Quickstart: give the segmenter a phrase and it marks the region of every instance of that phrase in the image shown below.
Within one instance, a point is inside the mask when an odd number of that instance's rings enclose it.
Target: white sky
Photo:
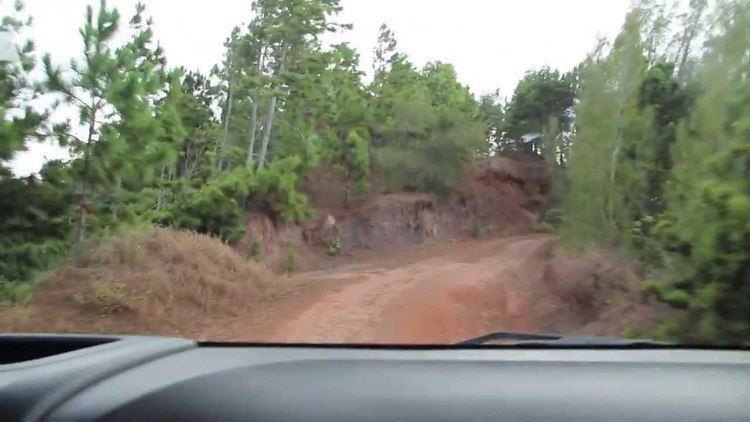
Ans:
[[[462,83],[467,84],[476,95],[499,89],[502,96],[510,96],[517,82],[526,70],[546,65],[566,71],[578,64],[593,47],[599,35],[611,38],[618,32],[631,1],[625,0],[342,0],[343,12],[336,21],[355,25],[352,31],[328,38],[333,42],[348,41],[361,55],[361,70],[370,71],[379,24],[387,23],[395,33],[400,49],[418,66],[437,60],[454,64]],[[170,65],[206,71],[221,60],[224,40],[234,26],[250,20],[250,0],[143,0],[147,7],[146,14],[154,18],[155,36],[164,48]],[[34,17],[33,37],[39,53],[50,53],[55,63],[66,63],[81,49],[78,29],[83,21],[85,6],[91,3],[98,5],[98,0],[26,0],[26,11]],[[65,151],[51,145],[31,144],[28,151],[18,153],[11,165],[19,176],[36,172],[47,159],[66,158]],[[118,7],[126,22],[131,16],[136,0],[109,0],[109,5]],[[2,0],[5,9],[13,0]]]

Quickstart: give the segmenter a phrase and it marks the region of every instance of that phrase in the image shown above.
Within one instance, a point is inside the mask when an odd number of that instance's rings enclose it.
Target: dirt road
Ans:
[[[345,251],[334,259],[323,256],[320,263],[330,266],[326,270],[300,273],[291,278],[275,276],[215,239],[161,229],[122,239],[91,252],[90,257],[60,269],[36,291],[29,303],[4,309],[0,321],[1,332],[96,332],[145,333],[210,340],[273,342],[383,343],[438,344],[453,343],[501,330],[562,333],[588,335],[617,335],[626,327],[651,327],[666,314],[643,298],[638,275],[629,261],[612,250],[599,248],[575,257],[562,250],[551,236],[542,234],[488,239],[438,240],[410,248],[379,248]],[[114,281],[128,293],[115,295],[109,290],[100,290]],[[132,246],[143,245],[148,254]]]
[[[324,289],[315,300],[292,305],[280,313],[286,315],[263,340],[283,342],[384,343],[451,343],[500,330],[527,330],[537,326],[536,318],[545,313],[531,308],[541,303],[534,280],[539,280],[543,271],[542,256],[553,240],[546,234],[488,240],[446,242],[425,250],[400,253],[374,262],[326,271],[296,275],[315,283],[324,283],[331,288]]]

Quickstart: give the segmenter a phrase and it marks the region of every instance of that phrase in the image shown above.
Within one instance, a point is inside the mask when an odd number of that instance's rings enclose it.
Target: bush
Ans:
[[[363,138],[355,131],[351,131],[343,144],[340,160],[347,186],[347,200],[348,202],[350,190],[355,195],[359,196],[368,194],[370,190],[370,166],[371,166],[369,142]]]
[[[298,257],[297,253],[294,249],[290,248],[284,252],[282,259],[282,264],[283,268],[287,275],[292,274],[295,270],[298,261]]]
[[[338,255],[341,251],[342,249],[342,245],[340,239],[337,237],[335,237],[329,241],[327,245],[327,253],[332,256]]]
[[[95,282],[90,285],[84,290],[74,295],[74,299],[78,304],[98,311],[104,314],[109,314],[121,312],[129,309],[127,288],[123,283],[111,282]]]
[[[21,237],[9,236],[0,239],[0,282],[7,280],[16,280],[29,281],[34,278],[35,272],[46,270],[70,251],[70,242],[66,239],[53,239],[38,241],[25,240]]]
[[[292,157],[272,162],[266,169],[255,171],[247,166],[223,173],[197,189],[193,189],[183,194],[154,216],[153,220],[159,223],[191,230],[216,236],[227,242],[234,242],[240,239],[244,233],[243,216],[247,206],[254,207],[258,210],[285,221],[297,222],[310,216],[310,212],[306,197],[297,190],[298,177],[296,172],[301,163],[298,157]]]
[[[33,279],[37,271],[44,271],[53,265],[70,250],[70,242],[73,226],[73,198],[69,184],[65,183],[64,178],[53,175],[55,164],[49,162],[41,171],[41,180],[35,177],[12,178],[4,166],[0,165],[0,281],[17,281],[26,282]]]
[[[257,262],[260,260],[260,256],[262,251],[262,240],[256,236],[251,239],[249,254],[250,257]]]
[[[433,127],[416,139],[412,139],[405,143],[394,144],[378,149],[375,154],[377,168],[387,188],[393,191],[402,190],[412,190],[433,192],[444,197],[450,194],[463,178],[466,163],[481,148],[484,137],[482,125],[459,114],[443,112]]]
[[[296,222],[306,219],[312,214],[308,205],[306,196],[297,190],[299,178],[297,173],[301,164],[301,160],[297,155],[272,162],[266,169],[258,171],[250,186],[249,193],[249,201],[260,205],[263,211],[269,212],[275,217],[288,222]]]
[[[688,311],[682,321],[681,338],[688,341],[734,342],[750,340],[750,303],[746,300],[750,292],[750,195],[750,145],[740,145],[718,154],[706,162],[708,170],[703,179],[690,186],[683,187],[691,190],[679,208],[671,207],[660,219],[655,228],[656,234],[660,236],[671,276],[663,281],[651,284],[651,289],[656,292],[659,299],[673,306]]]
[[[248,195],[253,174],[251,169],[240,168],[234,171],[225,173],[215,179],[211,180],[199,189],[183,195],[163,211],[157,214],[155,220],[160,223],[216,236],[227,242],[233,242],[239,240],[244,233],[244,227],[242,223],[243,210],[242,201]]]
[[[25,303],[30,298],[33,291],[33,285],[27,282],[9,281],[0,281],[0,304],[14,304]]]

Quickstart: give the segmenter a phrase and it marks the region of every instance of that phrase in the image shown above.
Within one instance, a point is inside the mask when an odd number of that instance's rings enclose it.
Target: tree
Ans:
[[[750,66],[747,55],[750,38],[750,4],[746,0],[720,3],[715,18],[715,31],[709,40],[695,80],[702,88],[688,119],[679,127],[671,155],[674,164],[665,188],[666,208],[656,223],[656,230],[664,252],[664,277],[649,284],[659,298],[686,312],[674,327],[671,334],[682,340],[696,342],[740,343],[750,340],[750,308],[746,299],[750,290],[750,150],[748,143],[750,136],[750,82],[747,77]]]
[[[576,97],[572,74],[562,74],[558,71],[546,67],[539,70],[527,72],[517,86],[511,100],[506,106],[503,133],[505,140],[502,146],[516,147],[522,135],[529,133],[542,134],[545,130],[545,126],[553,117],[558,122],[560,131],[569,131],[572,123],[571,109]]]
[[[69,124],[58,124],[55,129],[62,143],[71,145],[73,154],[83,154],[83,167],[77,170],[80,188],[77,193],[78,211],[76,237],[76,243],[80,247],[85,239],[87,209],[92,188],[92,157],[95,144],[102,140],[100,133],[100,120],[105,112],[106,102],[106,89],[105,82],[113,78],[116,71],[112,62],[112,51],[108,44],[118,29],[120,16],[116,9],[108,10],[103,0],[95,20],[92,6],[87,6],[85,26],[80,30],[84,46],[82,65],[72,61],[70,68],[75,75],[72,81],[65,80],[60,69],[52,66],[50,55],[45,55],[43,60],[47,77],[47,86],[50,91],[61,93],[66,101],[77,105],[80,115],[80,124],[87,127],[86,137],[82,139],[73,134]]]
[[[359,135],[355,130],[348,134],[341,152],[340,162],[346,183],[345,205],[348,204],[352,192],[356,195],[363,195],[369,193],[370,187],[369,178],[371,165],[370,160],[369,143]]]
[[[486,126],[486,132],[485,136],[490,148],[496,150],[501,149],[501,144],[503,136],[503,132],[505,117],[505,107],[500,98],[499,91],[488,94],[482,95],[479,100],[479,118],[483,121]]]
[[[311,2],[299,0],[257,0],[252,7],[257,16],[251,23],[249,34],[259,35],[261,39],[260,53],[258,69],[268,69],[267,88],[269,98],[263,125],[260,151],[258,155],[258,168],[262,169],[266,164],[268,152],[279,100],[290,92],[289,79],[294,77],[295,69],[287,67],[287,62],[296,64],[310,49],[313,45],[315,49],[319,48],[319,36],[325,32],[335,30],[341,26],[329,22],[329,18],[340,11],[339,0],[316,0]]]
[[[26,141],[33,135],[37,135],[37,130],[46,116],[35,111],[27,103],[38,94],[26,76],[35,68],[34,44],[32,40],[28,39],[19,47],[14,46],[18,54],[19,59],[18,63],[0,63],[0,160],[9,160],[17,150],[24,150]],[[11,14],[3,17],[0,21],[0,30],[20,34],[31,25],[31,18],[22,16],[24,7],[22,1],[17,1]]]
[[[663,188],[664,182],[672,167],[671,150],[676,138],[676,130],[681,120],[687,116],[691,101],[685,89],[680,86],[674,74],[674,65],[670,63],[660,62],[653,65],[647,70],[639,92],[638,105],[640,109],[649,109],[653,115],[653,134],[648,144],[644,145],[645,151],[632,151],[632,154],[640,154],[640,159],[651,159],[648,168],[648,186],[644,206],[644,212],[649,215],[655,215],[663,211],[664,207]]]
[[[684,84],[689,74],[689,59],[696,40],[700,35],[704,28],[704,21],[703,17],[707,9],[708,4],[707,0],[690,0],[689,4],[690,8],[689,11],[681,16],[681,27],[684,28],[682,33],[676,36],[679,46],[675,63],[678,63],[678,70],[677,79]]]
[[[102,0],[96,16],[92,7],[87,7],[85,24],[80,31],[83,43],[82,60],[71,62],[67,72],[53,65],[49,54],[44,57],[47,88],[78,108],[80,117],[78,123],[86,128],[85,136],[79,138],[70,122],[55,124],[54,131],[60,142],[70,146],[75,159],[71,164],[79,186],[76,193],[78,210],[76,236],[76,243],[80,249],[87,230],[87,215],[96,213],[93,201],[97,188],[103,187],[100,205],[115,222],[121,209],[120,204],[135,201],[130,193],[147,194],[146,202],[152,201],[160,202],[154,189],[162,179],[169,178],[184,131],[173,104],[175,91],[167,87],[178,77],[165,71],[163,53],[160,48],[152,48],[150,20],[145,26],[141,24],[144,7],[139,4],[131,24],[134,31],[130,40],[119,48],[114,48],[111,43],[120,26],[119,11],[107,7],[106,1]]]
[[[396,62],[406,58],[404,56],[397,52],[397,42],[395,38],[395,35],[384,22],[379,28],[378,40],[376,46],[373,51],[374,57],[373,66],[374,74],[376,79],[387,71]]]
[[[70,242],[73,188],[68,169],[60,162],[50,162],[43,167],[39,176],[30,176],[22,178],[13,178],[7,169],[0,169],[0,237],[0,282],[27,282],[33,279],[35,272],[46,269],[68,250]]]

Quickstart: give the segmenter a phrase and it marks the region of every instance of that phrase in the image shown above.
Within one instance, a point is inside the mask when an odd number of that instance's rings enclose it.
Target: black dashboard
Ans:
[[[216,344],[156,337],[0,335],[0,420],[98,421],[169,420],[371,421],[511,420],[516,421],[561,420],[597,421],[606,420],[679,420],[714,421],[750,420],[750,352],[739,350],[699,350],[668,348],[517,348],[513,347],[465,348],[439,347],[356,347]]]

